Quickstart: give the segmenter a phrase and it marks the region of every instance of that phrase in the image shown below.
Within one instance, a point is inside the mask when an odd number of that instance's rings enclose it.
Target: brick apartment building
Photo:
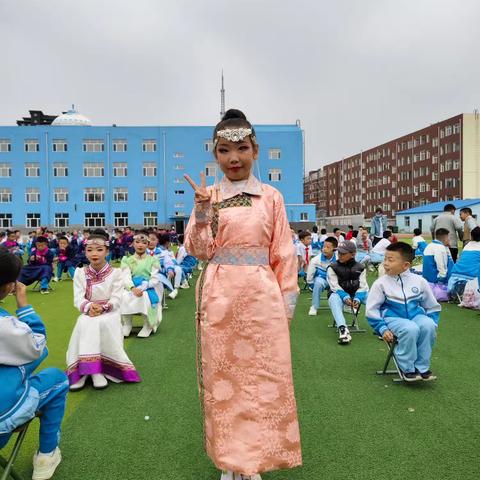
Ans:
[[[376,208],[380,206],[390,219],[394,220],[395,212],[437,201],[480,197],[480,118],[477,111],[472,114],[460,114],[320,168],[309,172],[304,181],[304,203],[315,203],[317,208],[317,223],[335,225],[358,224],[372,217]]]

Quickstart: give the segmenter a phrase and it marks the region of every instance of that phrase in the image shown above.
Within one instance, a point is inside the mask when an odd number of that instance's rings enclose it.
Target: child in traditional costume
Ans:
[[[24,251],[23,247],[19,242],[14,231],[7,231],[7,236],[6,240],[2,245],[7,248],[9,252],[17,256],[22,259]],[[23,264],[23,259],[22,262]]]
[[[67,372],[70,383],[70,390],[75,391],[82,389],[85,385],[87,377],[91,376],[94,388],[101,389],[108,387],[107,379],[116,382],[139,382],[140,378],[134,366],[128,357],[124,350],[120,308],[123,286],[123,275],[121,270],[113,268],[106,261],[109,246],[108,237],[104,231],[96,230],[86,242],[85,252],[90,264],[84,267],[76,269],[74,276],[74,303],[81,313],[73,330],[67,353]]]
[[[149,337],[151,333],[156,331],[162,319],[162,307],[163,287],[159,277],[160,261],[154,256],[147,254],[149,239],[146,232],[139,232],[133,238],[133,247],[135,251],[134,255],[122,257],[121,267],[124,278],[124,289],[122,297],[122,310],[123,333],[126,337],[131,334],[133,314],[141,314],[144,321],[143,327],[137,336],[143,338]]]
[[[52,277],[53,271],[52,264],[54,256],[48,246],[48,238],[41,236],[37,238],[34,248],[32,247],[28,263],[22,269],[19,278],[20,282],[28,286],[36,281],[40,281],[41,293],[44,294],[48,294],[49,283]]]
[[[260,473],[271,470],[292,468],[302,464],[300,438],[292,376],[289,325],[293,315],[298,293],[297,276],[297,260],[282,196],[276,189],[259,181],[252,173],[252,167],[258,156],[258,148],[253,127],[239,110],[229,110],[215,129],[213,138],[215,158],[225,176],[216,186],[207,188],[205,174],[201,172],[201,185],[197,186],[189,176],[184,176],[195,190],[195,206],[187,227],[185,247],[192,255],[207,262],[197,285],[197,305],[198,375],[207,453],[218,468],[223,470],[221,480],[260,479]]]
[[[63,272],[67,272],[72,279],[75,272],[76,267],[75,258],[75,250],[70,244],[66,236],[61,236],[58,240],[58,247],[56,251],[57,265],[56,275],[53,280],[57,282],[61,280]]]

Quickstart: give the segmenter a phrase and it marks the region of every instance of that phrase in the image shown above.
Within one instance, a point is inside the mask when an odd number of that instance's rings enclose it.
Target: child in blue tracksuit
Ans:
[[[423,262],[422,275],[429,283],[437,300],[442,301],[448,300],[447,293],[447,284],[451,274],[454,264],[449,248],[449,230],[442,228],[438,228],[435,233],[435,240],[428,244],[423,253]]]
[[[68,381],[64,372],[54,368],[48,368],[34,375],[34,371],[47,356],[45,327],[41,319],[27,300],[25,285],[16,281],[21,269],[21,260],[3,248],[0,248],[0,299],[4,298],[15,289],[17,305],[16,317],[0,308],[0,449],[5,446],[15,429],[35,417],[36,413],[40,411],[40,441],[39,450],[33,457],[33,480],[50,479],[61,460],[61,454],[58,445],[60,437],[60,429],[65,409],[66,397],[68,390]]]
[[[369,322],[376,334],[382,336],[385,341],[390,342],[397,338],[398,344],[395,348],[395,356],[404,379],[409,382],[420,380],[428,381],[436,378],[430,370],[430,362],[432,350],[435,340],[441,307],[435,298],[430,287],[425,279],[409,271],[414,255],[412,248],[404,242],[397,242],[387,247],[384,264],[386,274],[375,281],[371,287],[366,306],[366,315]]]
[[[338,245],[338,240],[334,237],[327,237],[324,242],[321,253],[312,258],[308,265],[307,276],[307,284],[312,285],[313,283],[312,305],[309,311],[309,315],[313,316],[317,315],[317,311],[320,305],[320,298],[323,291],[328,288],[327,273],[328,266],[333,262],[337,261],[337,259],[335,251]]]

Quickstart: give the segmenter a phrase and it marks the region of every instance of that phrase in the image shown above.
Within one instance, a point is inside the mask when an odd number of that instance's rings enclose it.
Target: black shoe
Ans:
[[[430,381],[435,380],[438,378],[432,373],[433,372],[429,370],[423,373],[420,373],[421,379],[424,381]]]
[[[408,382],[413,382],[418,381],[422,379],[422,376],[417,372],[402,372],[402,376],[405,381]]]

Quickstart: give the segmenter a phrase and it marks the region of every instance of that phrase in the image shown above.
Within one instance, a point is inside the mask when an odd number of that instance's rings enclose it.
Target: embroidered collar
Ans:
[[[234,182],[230,180],[224,175],[222,179],[219,183],[219,185],[223,200],[226,200],[242,193],[246,193],[252,195],[263,195],[262,183],[251,173],[246,183],[244,182]]]
[[[105,276],[110,273],[110,272],[112,268],[109,263],[106,263],[104,267],[98,272],[90,265],[89,264],[86,270],[86,275],[89,280],[93,280],[94,281],[102,279]]]

